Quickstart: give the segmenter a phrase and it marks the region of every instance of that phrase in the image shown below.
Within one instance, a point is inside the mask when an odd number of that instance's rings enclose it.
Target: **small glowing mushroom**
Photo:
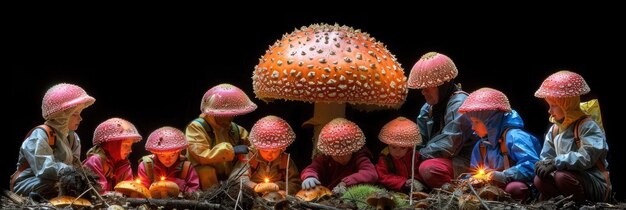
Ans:
[[[115,191],[119,192],[132,198],[151,198],[151,197],[150,193],[146,187],[141,184],[140,180],[137,179],[136,181],[123,181],[119,183],[114,187]]]
[[[307,201],[312,201],[325,196],[329,196],[333,194],[332,191],[325,187],[320,185],[318,185],[313,188],[300,190],[296,195],[296,197],[300,199],[309,202]]]
[[[152,183],[149,190],[152,197],[155,198],[161,198],[176,197],[179,193],[179,186],[174,182],[168,180],[167,181],[165,177],[161,177],[159,181]]]
[[[92,205],[91,202],[86,199],[82,198],[75,199],[77,198],[70,196],[60,196],[50,200],[50,202],[53,206],[58,207],[66,207],[72,205],[72,206],[81,207],[89,207]]]
[[[303,125],[313,125],[314,129],[313,145],[317,145],[317,138],[323,125],[335,118],[345,117],[345,107],[346,103],[358,105],[370,105],[393,108],[399,108],[405,101],[407,94],[406,77],[403,69],[396,59],[383,44],[368,34],[347,26],[320,24],[315,24],[308,27],[304,27],[284,36],[273,44],[259,60],[259,64],[255,68],[252,78],[254,91],[257,98],[267,101],[278,99],[302,101],[315,103],[313,117]],[[317,153],[315,149],[313,156]]]

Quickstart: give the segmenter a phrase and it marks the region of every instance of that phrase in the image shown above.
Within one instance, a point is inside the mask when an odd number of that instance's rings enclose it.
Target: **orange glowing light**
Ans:
[[[141,180],[138,178],[134,181],[136,181],[136,183],[141,184]]]
[[[269,178],[265,178],[264,181],[266,183],[268,183],[270,181]]]
[[[479,169],[478,172],[479,175],[484,175],[485,173],[484,169]]]
[[[163,175],[161,178],[161,181],[164,181],[165,179],[165,177]]]

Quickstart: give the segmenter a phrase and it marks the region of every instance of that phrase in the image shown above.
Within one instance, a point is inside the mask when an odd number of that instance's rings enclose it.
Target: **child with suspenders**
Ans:
[[[237,162],[230,177],[241,177],[245,185],[255,190],[255,192],[262,193],[274,191],[284,191],[288,190],[290,195],[293,195],[300,190],[300,174],[295,164],[284,151],[295,139],[295,134],[287,122],[278,117],[269,115],[259,120],[254,124],[251,130],[249,138],[254,148],[248,156],[249,161],[241,161]]]
[[[13,192],[25,196],[31,193],[37,193],[46,198],[56,197],[58,193],[57,183],[59,178],[59,172],[65,168],[80,166],[80,161],[81,147],[80,140],[75,132],[82,120],[81,113],[84,108],[88,107],[94,103],[95,99],[87,94],[81,87],[72,84],[62,83],[50,88],[45,94],[42,101],[42,116],[46,120],[44,124],[32,129],[24,140],[20,148],[17,166],[17,169],[11,177],[10,184],[10,188]]]
[[[545,141],[540,155],[541,159],[535,166],[536,174],[534,181],[537,188],[542,194],[542,198],[546,199],[560,195],[573,195],[574,200],[579,201],[589,200],[593,202],[610,202],[611,186],[607,160],[608,146],[604,132],[598,123],[591,119],[580,107],[580,96],[589,92],[590,88],[580,74],[563,70],[555,73],[546,78],[535,94],[536,97],[545,99],[549,106],[550,120],[554,124],[545,136]]]
[[[94,132],[93,141],[93,147],[87,153],[87,159],[83,162],[83,166],[90,169],[99,176],[98,182],[102,185],[102,193],[109,191],[113,191],[116,184],[122,181],[134,180],[133,173],[128,157],[132,149],[132,145],[137,142],[141,141],[142,137],[138,132],[135,126],[130,122],[120,118],[111,118],[98,125]]]
[[[153,182],[161,180],[166,180],[174,182],[178,185],[179,191],[188,193],[197,191],[200,187],[198,174],[195,169],[191,166],[191,162],[187,161],[185,157],[180,154],[182,150],[186,149],[188,144],[182,131],[175,128],[166,126],[158,129],[151,133],[147,140],[145,148],[154,154],[142,157],[138,169],[138,176],[142,184],[148,189]]]
[[[500,91],[489,88],[482,88],[471,93],[458,110],[470,119],[474,133],[483,139],[477,142],[473,149],[470,163],[474,171],[483,170],[487,172],[488,180],[508,193],[516,200],[526,201],[530,196],[530,184],[534,175],[534,165],[538,160],[541,146],[537,138],[523,129],[524,123],[518,113],[510,107],[508,98]]]

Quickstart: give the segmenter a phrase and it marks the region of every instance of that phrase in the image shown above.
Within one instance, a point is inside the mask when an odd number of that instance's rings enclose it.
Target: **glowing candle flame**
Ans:
[[[141,180],[138,178],[134,181],[136,181],[136,183],[141,184]]]
[[[268,183],[270,181],[269,178],[265,178],[264,181],[266,183]]]
[[[161,178],[161,181],[164,181],[165,179],[165,177],[163,175]]]
[[[485,173],[484,169],[479,169],[478,172],[479,175],[484,175]]]

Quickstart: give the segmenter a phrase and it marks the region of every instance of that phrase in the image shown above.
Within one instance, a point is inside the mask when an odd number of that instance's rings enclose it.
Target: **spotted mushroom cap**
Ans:
[[[112,118],[105,121],[98,125],[94,132],[93,139],[93,144],[96,145],[106,142],[122,140],[127,139],[131,139],[135,142],[139,142],[142,138],[142,137],[138,132],[136,128],[133,124],[126,120],[119,118]]]
[[[363,147],[365,143],[365,138],[363,132],[355,123],[343,118],[335,118],[324,126],[320,132],[317,147],[324,154],[332,156],[343,156],[357,151]]]
[[[144,185],[139,182],[131,180],[126,180],[128,181],[122,181],[120,182],[114,187],[115,191],[122,193],[122,194],[130,196],[132,193],[136,193],[144,198],[151,198],[151,195],[149,191]]]
[[[589,92],[590,88],[582,76],[576,73],[566,70],[562,70],[551,75],[543,81],[539,89],[535,92],[535,96],[539,98],[553,97],[554,98],[564,98],[578,96],[583,95]]]
[[[165,152],[174,152],[182,150],[188,147],[188,143],[185,136],[183,132],[173,127],[166,126],[156,130],[150,134],[147,141],[145,146],[146,150],[154,153]]]
[[[152,198],[161,198],[174,197],[178,195],[180,190],[178,184],[175,182],[167,180],[160,180],[162,181],[157,181],[152,183],[149,188],[149,192],[150,192]],[[160,191],[166,191],[167,193],[166,197],[161,197]]]
[[[203,97],[201,103],[201,111],[207,115],[227,117],[230,116],[237,116],[246,114],[254,111],[257,107],[243,91],[234,85],[224,83],[213,87],[206,92]]]
[[[443,54],[435,52],[430,52],[423,55],[415,64],[412,68],[409,76],[408,83],[408,87],[412,89],[421,89],[431,87],[436,87],[441,85],[448,81],[452,80],[458,75],[458,71],[455,65],[451,59],[447,56]]]
[[[379,134],[379,139],[384,143],[400,147],[413,147],[414,144],[420,144],[422,141],[419,129],[417,124],[406,118],[402,117],[398,117],[384,125]]]
[[[290,126],[286,121],[281,118],[274,116],[270,115],[263,118],[257,121],[252,128],[249,134],[249,139],[253,144],[255,148],[262,149],[270,149],[285,148],[291,144],[295,139],[295,134]]]
[[[43,118],[47,120],[52,114],[62,111],[81,105],[85,108],[91,105],[95,102],[95,98],[88,95],[85,90],[78,86],[73,84],[64,83],[60,83],[48,89],[43,98],[42,103],[42,114]]]
[[[368,34],[347,26],[320,24],[315,24],[308,27],[303,27],[285,35],[274,43],[259,60],[259,64],[255,68],[252,78],[254,91],[257,97],[263,100],[276,99],[294,100],[309,102],[332,102],[356,104],[367,104],[388,107],[398,108],[404,103],[407,94],[406,79],[403,69],[394,56],[386,48],[383,43],[377,41]]]
[[[505,94],[497,90],[490,88],[481,88],[471,93],[463,103],[457,111],[461,113],[481,111],[498,110],[505,112],[511,112],[511,107],[508,99]]]

